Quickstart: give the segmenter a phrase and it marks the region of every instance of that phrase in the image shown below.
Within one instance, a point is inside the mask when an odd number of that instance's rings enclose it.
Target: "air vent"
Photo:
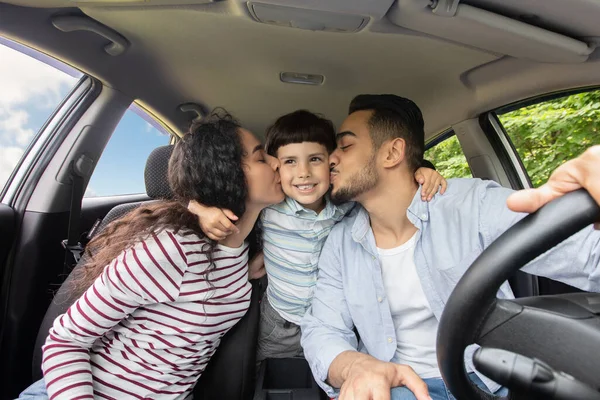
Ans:
[[[356,15],[341,14],[330,12],[297,8],[253,2],[249,2],[248,5],[249,10],[255,20],[262,23],[295,28],[316,31],[323,31],[343,33],[350,33],[360,31],[367,23],[370,18]]]

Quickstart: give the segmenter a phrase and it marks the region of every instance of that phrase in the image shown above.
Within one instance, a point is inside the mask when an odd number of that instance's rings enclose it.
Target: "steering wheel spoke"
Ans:
[[[573,376],[593,387],[598,384],[600,373],[600,357],[589,357],[590,350],[597,349],[600,342],[600,294],[578,293],[555,296],[547,296],[531,297],[513,300],[497,300],[485,321],[475,342],[482,346],[507,350],[528,357],[542,360],[552,367]]]

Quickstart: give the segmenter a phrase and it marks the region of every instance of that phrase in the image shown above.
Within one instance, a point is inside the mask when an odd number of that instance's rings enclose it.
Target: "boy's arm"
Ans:
[[[434,169],[427,167],[420,167],[415,173],[415,179],[422,187],[421,192],[421,196],[423,201],[430,201],[433,197],[439,190],[440,194],[444,194],[446,190],[447,186],[447,182],[445,178]]]
[[[202,230],[208,238],[217,241],[223,240],[228,236],[234,233],[239,233],[238,229],[232,221],[237,221],[238,217],[231,211],[227,209],[222,209],[215,207],[208,207],[196,201],[193,200],[188,203],[188,210],[198,216],[199,224]]]

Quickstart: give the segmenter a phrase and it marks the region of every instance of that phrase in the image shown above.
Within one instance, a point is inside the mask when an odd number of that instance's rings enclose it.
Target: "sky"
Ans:
[[[39,58],[58,66],[58,62],[30,50],[26,51],[35,57],[21,53],[6,46],[7,40],[1,39],[0,47],[0,189],[4,186],[13,170],[40,128],[81,77],[81,73],[63,65],[60,70],[39,60]],[[124,194],[145,193],[143,175],[146,158],[154,148],[168,143],[169,139],[167,134],[158,130],[158,124],[133,105],[126,113],[117,127],[98,163],[86,191],[86,197]]]
[[[105,149],[96,167],[86,190],[85,197],[103,196],[123,194],[145,193],[144,176],[144,170],[147,157],[156,147],[168,144],[169,136],[157,129],[138,115],[130,108],[122,118]]]

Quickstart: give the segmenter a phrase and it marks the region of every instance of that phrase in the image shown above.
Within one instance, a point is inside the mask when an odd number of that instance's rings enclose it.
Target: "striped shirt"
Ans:
[[[299,325],[301,319],[310,305],[313,295],[318,273],[318,261],[322,247],[329,233],[335,224],[353,207],[354,203],[348,203],[337,207],[326,198],[326,206],[318,215],[315,211],[305,208],[293,199],[287,197],[283,202],[265,209],[262,214],[265,266],[268,276],[267,299],[272,306],[285,320]]]
[[[56,319],[43,348],[43,365],[44,377],[50,399],[77,399],[94,398],[117,399],[131,398],[190,399],[192,389],[219,345],[221,337],[245,314],[249,306],[252,287],[248,280],[248,258],[246,245],[233,249],[218,245],[213,255],[214,266],[207,279],[205,272],[209,264],[204,249],[206,242],[194,234],[177,235],[168,230],[153,235],[121,253],[103,272],[89,289],[61,316]]]

